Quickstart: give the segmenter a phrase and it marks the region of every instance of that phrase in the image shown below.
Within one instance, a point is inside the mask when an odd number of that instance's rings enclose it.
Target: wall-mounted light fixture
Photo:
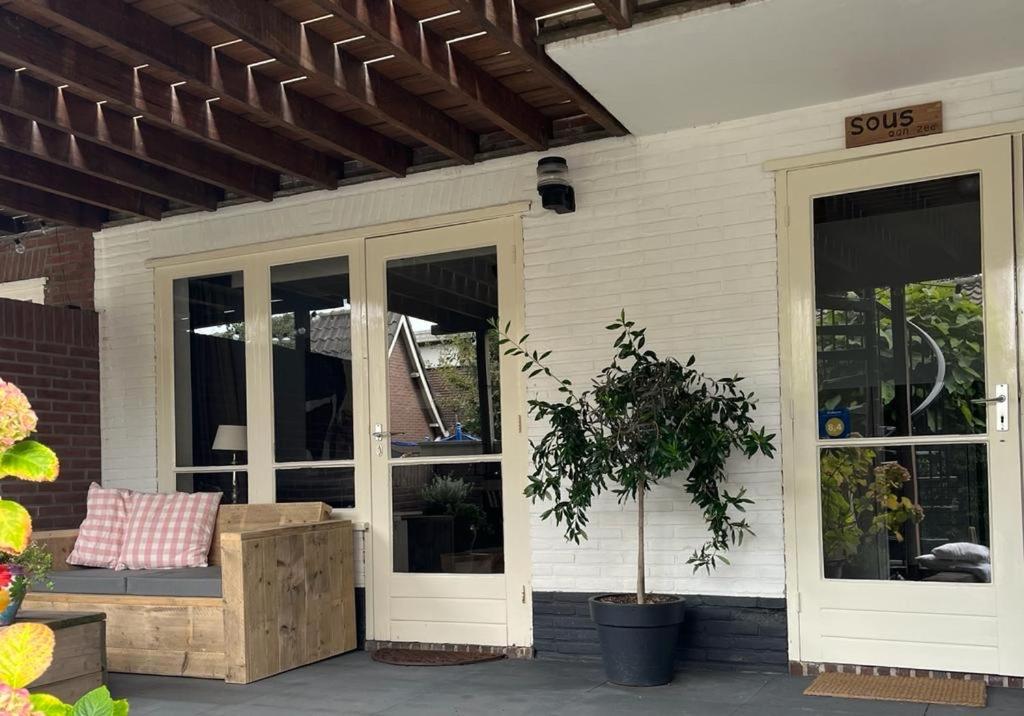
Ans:
[[[574,212],[576,208],[574,190],[569,180],[567,162],[563,157],[549,156],[539,160],[537,167],[537,189],[541,197],[543,207],[561,214]]]
[[[26,253],[26,248],[24,244],[19,237],[13,240],[14,246],[14,252],[20,255]]]

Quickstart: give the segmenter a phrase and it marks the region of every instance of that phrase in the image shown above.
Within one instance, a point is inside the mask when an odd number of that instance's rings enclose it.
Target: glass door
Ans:
[[[503,406],[516,405],[517,375],[508,386],[508,362],[499,349],[492,322],[514,320],[514,251],[511,219],[367,240],[368,324],[371,415],[373,602],[376,639],[388,641],[510,645],[508,607],[511,537],[517,530],[506,518],[523,501],[521,480],[510,470],[505,446],[518,443],[519,413],[514,409],[510,418]]]
[[[1024,648],[1008,635],[1022,633],[1021,610],[1011,605],[1024,586],[1022,540],[1010,138],[994,138],[801,170],[789,174],[791,359],[788,366],[793,399],[796,508],[787,529],[795,530],[799,593],[789,602],[798,610],[800,660],[996,673],[1024,673]]]

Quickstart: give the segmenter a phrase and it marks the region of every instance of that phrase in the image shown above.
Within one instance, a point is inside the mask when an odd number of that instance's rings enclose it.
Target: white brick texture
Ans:
[[[655,136],[608,139],[558,150],[568,159],[580,206],[574,215],[558,216],[535,207],[524,221],[527,328],[535,345],[554,350],[553,366],[572,379],[585,380],[608,359],[609,341],[603,326],[622,309],[649,328],[650,344],[663,354],[696,355],[701,368],[714,375],[741,373],[761,399],[757,418],[773,431],[778,430],[780,396],[773,177],[760,167],[768,159],[842,148],[844,115],[934,99],[943,100],[947,131],[1024,118],[1024,69],[1015,69]],[[152,274],[142,264],[149,258],[257,243],[500,204],[534,198],[534,154],[325,192],[104,231],[96,239],[96,304],[101,312],[104,482],[111,486],[155,489],[155,379]],[[748,514],[757,535],[731,554],[732,563],[711,574],[694,574],[684,561],[703,537],[702,521],[677,484],[662,486],[652,495],[648,534],[650,589],[687,593],[778,597],[785,593],[780,462],[760,459],[733,462],[730,482],[745,485],[756,502]],[[633,580],[636,548],[634,511],[605,498],[595,504],[589,541],[580,546],[566,544],[557,525],[540,522],[536,505],[532,527],[533,589],[561,591],[628,590]],[[552,387],[537,380],[529,386],[531,395],[545,395]]]

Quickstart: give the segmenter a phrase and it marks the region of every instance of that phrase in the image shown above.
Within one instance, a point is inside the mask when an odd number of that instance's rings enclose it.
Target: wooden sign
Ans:
[[[846,147],[849,148],[904,139],[942,132],[942,102],[932,102],[917,105],[851,116],[845,119],[846,135]]]

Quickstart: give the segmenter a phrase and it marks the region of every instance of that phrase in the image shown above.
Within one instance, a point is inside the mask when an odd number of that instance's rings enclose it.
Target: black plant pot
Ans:
[[[606,674],[612,683],[628,686],[652,686],[666,684],[672,680],[674,669],[674,656],[680,629],[685,617],[685,600],[681,597],[672,597],[670,601],[642,605],[602,601],[607,595],[600,595],[589,599],[592,618],[597,626]]]

